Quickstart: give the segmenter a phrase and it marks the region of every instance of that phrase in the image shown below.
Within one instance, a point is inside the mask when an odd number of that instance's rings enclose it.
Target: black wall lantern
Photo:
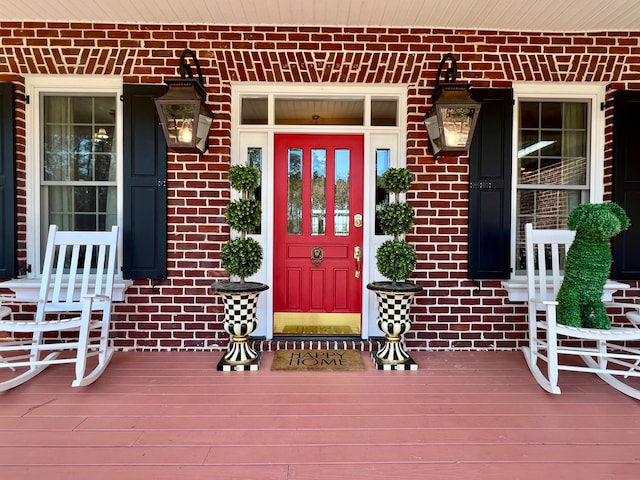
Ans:
[[[164,79],[169,89],[162,97],[155,99],[155,104],[169,149],[184,153],[204,153],[208,147],[208,136],[214,115],[205,104],[206,94],[204,90],[201,69],[195,54],[192,50],[186,49],[181,54],[179,67],[180,79]],[[187,63],[186,56],[191,56],[197,72],[198,79],[194,81],[192,67]]]
[[[470,83],[455,83],[457,72],[457,64],[454,55],[448,52],[443,58],[438,69],[435,87],[432,97],[432,108],[423,118],[429,138],[429,144],[431,152],[435,157],[448,154],[461,155],[469,150],[481,105],[469,96]],[[452,64],[445,72],[445,83],[441,84],[440,79],[444,65],[448,60]]]

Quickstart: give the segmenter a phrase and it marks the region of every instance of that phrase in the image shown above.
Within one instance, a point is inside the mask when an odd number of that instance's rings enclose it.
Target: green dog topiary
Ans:
[[[609,274],[611,265],[610,238],[629,227],[630,221],[623,209],[615,203],[581,204],[572,211],[568,219],[568,228],[576,231],[575,238],[567,254],[563,283],[557,295],[558,307],[558,323],[574,327],[610,329],[611,325],[602,300],[603,290]]]

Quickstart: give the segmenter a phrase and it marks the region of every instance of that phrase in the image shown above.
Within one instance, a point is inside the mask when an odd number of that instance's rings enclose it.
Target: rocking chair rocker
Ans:
[[[49,231],[39,295],[37,302],[11,297],[0,297],[0,302],[7,304],[20,304],[31,303],[36,305],[35,318],[29,321],[13,320],[9,314],[0,320],[0,331],[13,332],[16,338],[0,339],[0,368],[7,368],[17,373],[13,377],[0,383],[0,391],[4,391],[22,384],[53,364],[74,363],[76,379],[71,384],[75,387],[91,384],[103,373],[113,354],[113,348],[109,344],[110,317],[116,258],[118,227],[114,226],[110,232],[74,232],[58,231],[56,226],[52,225]],[[97,355],[97,366],[87,374],[87,358]],[[65,340],[65,331],[76,331],[78,336]],[[66,350],[75,350],[75,355],[59,355]],[[71,313],[73,318],[58,318],[61,314]],[[0,307],[7,313],[7,307]]]
[[[535,230],[531,224],[525,224],[528,297],[529,346],[522,349],[531,372],[542,388],[551,393],[561,394],[558,384],[559,371],[591,372],[597,375],[607,383],[628,396],[640,400],[640,348],[628,344],[640,341],[640,315],[635,304],[625,303],[605,302],[606,306],[621,309],[634,309],[626,313],[624,326],[614,326],[609,330],[594,328],[581,328],[562,325],[557,322],[557,306],[556,295],[562,283],[562,268],[564,257],[574,239],[575,232],[570,230]]]

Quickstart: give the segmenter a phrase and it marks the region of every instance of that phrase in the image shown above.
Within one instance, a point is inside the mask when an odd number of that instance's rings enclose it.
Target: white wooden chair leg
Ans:
[[[559,363],[557,343],[558,343],[556,324],[555,308],[550,308],[548,313],[547,330],[547,340],[548,376],[551,392],[555,394],[560,394],[561,391],[558,385],[558,379],[559,375],[558,366]]]
[[[103,313],[100,331],[99,354],[99,364],[105,363],[109,354],[109,350],[113,351],[113,349],[109,347],[110,317],[110,311],[104,311]]]
[[[97,344],[91,347],[90,329],[87,327],[86,331],[81,331],[80,344],[77,350],[85,352],[84,357],[77,362],[76,367],[76,379],[71,385],[75,387],[88,385],[96,381],[103,372],[111,360],[113,353],[113,348],[109,348],[108,339],[110,310],[104,310],[102,316],[100,330],[100,337]],[[97,365],[89,374],[85,374],[86,368],[86,361],[90,348],[94,348],[97,345],[98,351],[94,353],[97,355]],[[90,298],[85,304],[86,312],[83,308],[83,315],[88,315],[86,325],[90,325],[91,305]]]
[[[77,356],[75,366],[76,379],[73,381],[72,385],[81,384],[85,376],[90,331],[89,330],[89,325],[90,319],[85,319],[85,321],[80,329],[78,333],[79,337],[78,336]],[[82,313],[83,317],[87,314],[90,315],[90,309],[87,313],[84,309]]]

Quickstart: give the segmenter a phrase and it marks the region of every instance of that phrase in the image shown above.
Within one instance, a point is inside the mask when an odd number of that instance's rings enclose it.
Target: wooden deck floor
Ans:
[[[553,396],[540,389],[530,375],[519,352],[444,352],[412,353],[421,368],[415,372],[382,372],[374,369],[365,351],[366,372],[289,372],[269,370],[274,352],[266,352],[258,372],[216,372],[215,367],[221,353],[117,353],[104,376],[92,386],[72,389],[70,366],[53,366],[26,385],[0,395],[0,477],[4,480],[66,480],[193,479],[321,480],[530,479],[554,480],[569,479],[640,479],[640,403],[613,390],[593,375],[561,373],[562,396]]]

